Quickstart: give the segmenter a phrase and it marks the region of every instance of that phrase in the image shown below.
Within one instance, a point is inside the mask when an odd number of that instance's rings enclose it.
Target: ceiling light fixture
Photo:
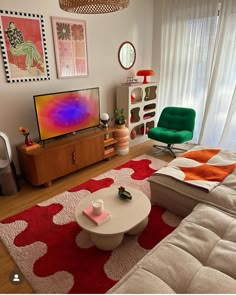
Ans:
[[[61,9],[68,12],[83,14],[98,14],[109,13],[121,10],[128,7],[130,1],[128,0],[59,0],[59,4]]]

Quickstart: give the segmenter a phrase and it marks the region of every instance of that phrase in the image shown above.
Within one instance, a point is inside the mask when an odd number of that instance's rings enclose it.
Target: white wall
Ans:
[[[59,8],[58,0],[43,0],[39,1],[33,0],[0,0],[0,9],[21,12],[42,14],[44,17],[45,29],[51,79],[48,81],[13,83],[7,83],[1,55],[0,60],[0,131],[5,132],[9,137],[13,152],[13,160],[17,167],[17,157],[15,151],[15,145],[23,143],[24,139],[17,129],[21,126],[30,128],[31,139],[38,140],[38,134],[33,102],[33,95],[68,90],[79,89],[96,86],[100,86],[101,112],[108,112],[112,117],[115,104],[115,89],[117,85],[126,81],[127,77],[134,73],[139,69],[152,68],[152,41],[153,19],[153,0],[130,0],[130,6],[125,10],[109,14],[97,15],[81,15],[70,13],[63,11]],[[54,49],[51,22],[50,16],[55,16],[85,20],[87,29],[87,40],[88,56],[89,76],[81,78],[57,79]],[[121,43],[127,40],[131,41],[136,48],[137,56],[136,62],[133,68],[129,71],[122,69],[118,62],[118,49]]]

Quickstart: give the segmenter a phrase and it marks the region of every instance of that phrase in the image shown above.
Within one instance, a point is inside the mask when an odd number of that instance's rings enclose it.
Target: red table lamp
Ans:
[[[142,76],[144,77],[143,84],[147,84],[148,83],[147,78],[147,76],[154,76],[155,74],[155,72],[154,71],[149,69],[150,70],[140,70],[135,74],[138,76]]]

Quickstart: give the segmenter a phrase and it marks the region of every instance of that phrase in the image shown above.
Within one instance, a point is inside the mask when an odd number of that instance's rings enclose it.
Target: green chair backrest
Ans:
[[[195,123],[195,118],[196,114],[194,109],[181,107],[167,107],[165,108],[164,108],[160,116],[157,126],[159,127],[163,127],[168,129],[181,130],[188,130],[193,132]]]

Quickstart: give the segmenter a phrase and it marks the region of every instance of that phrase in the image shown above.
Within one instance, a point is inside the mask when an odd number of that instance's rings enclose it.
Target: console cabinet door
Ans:
[[[38,164],[38,168],[39,170],[40,168],[42,177],[49,179],[47,180],[49,181],[65,175],[76,170],[76,164],[74,158],[74,151],[72,143],[71,145],[66,145],[63,147],[58,148],[49,150],[45,152],[42,156],[42,160],[39,162],[42,164]]]
[[[22,173],[25,178],[32,184],[37,186],[43,184],[45,184],[52,181],[52,180],[67,174],[75,170],[76,166],[72,158],[74,150],[72,145],[68,145],[62,147],[50,149],[41,149],[32,153],[27,152],[23,152],[20,150],[18,150],[18,156]]]
[[[103,135],[99,136],[98,136],[82,140],[75,144],[75,152],[77,169],[87,166],[102,160],[104,159],[104,151],[103,146],[104,142],[103,139]]]

